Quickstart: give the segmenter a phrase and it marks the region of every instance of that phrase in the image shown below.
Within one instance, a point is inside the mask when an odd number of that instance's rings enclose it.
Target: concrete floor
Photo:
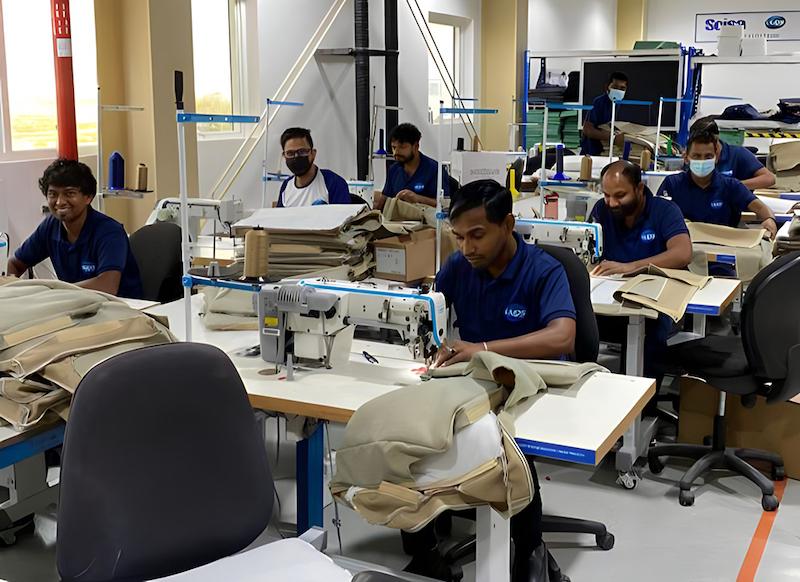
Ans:
[[[661,475],[653,476],[646,471],[635,490],[625,490],[615,483],[616,475],[612,463],[606,462],[596,470],[568,464],[541,462],[537,464],[546,513],[593,519],[604,522],[617,540],[613,550],[602,551],[594,547],[594,537],[585,535],[546,534],[545,539],[563,570],[575,582],[595,582],[646,579],[651,582],[700,581],[732,581],[736,579],[761,516],[760,497],[755,487],[742,477],[721,473],[715,475],[697,489],[696,504],[689,508],[678,505],[676,483],[686,465],[670,463]],[[800,481],[789,480],[755,579],[760,582],[800,580]],[[36,516],[36,534],[22,536],[15,546],[0,548],[0,579],[9,582],[47,582],[59,580],[55,568],[55,513]],[[349,557],[397,569],[402,568],[409,559],[402,553],[398,532],[368,525],[354,512],[340,507],[341,529],[344,554]],[[338,554],[336,531],[332,524],[333,508],[326,508],[325,520],[329,535],[328,553]],[[456,518],[454,528],[457,536],[467,532],[473,524]],[[466,565],[464,582],[474,581],[474,569]],[[262,540],[276,537],[273,531]]]

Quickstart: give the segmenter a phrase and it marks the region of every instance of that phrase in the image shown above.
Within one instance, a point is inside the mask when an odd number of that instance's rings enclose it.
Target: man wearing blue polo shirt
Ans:
[[[421,132],[413,125],[409,123],[401,123],[393,130],[390,136],[390,144],[395,163],[389,168],[385,185],[382,191],[376,191],[373,200],[374,209],[382,210],[387,198],[395,197],[406,202],[422,204],[435,207],[437,195],[437,162],[419,151]],[[447,191],[447,183],[445,179],[444,184],[445,194]]]
[[[732,177],[738,180],[751,191],[773,187],[776,179],[774,174],[762,165],[753,153],[745,147],[728,144],[720,140],[720,151],[715,168],[720,174]],[[693,123],[690,129],[690,133],[711,133],[719,139],[719,127],[712,116],[699,119]]]
[[[740,221],[742,211],[747,210],[754,212],[762,227],[774,238],[777,232],[777,224],[773,212],[745,186],[735,178],[723,175],[716,170],[716,161],[721,149],[717,137],[711,133],[699,132],[690,135],[684,157],[689,169],[679,174],[668,176],[662,183],[658,192],[658,196],[669,196],[678,206],[687,220],[737,227]]]
[[[128,298],[142,298],[142,286],[138,267],[130,248],[128,237],[122,225],[104,214],[93,209],[90,205],[96,193],[97,184],[90,168],[84,164],[75,160],[58,159],[47,168],[39,181],[39,186],[47,201],[51,215],[44,219],[33,233],[17,250],[8,263],[8,274],[18,276],[47,258],[51,259],[59,279],[82,287]]]
[[[610,122],[612,115],[612,101],[620,101],[624,99],[628,84],[628,76],[621,72],[612,72],[605,87],[605,92],[594,99],[592,104],[593,108],[588,113],[582,128],[583,138],[581,144],[581,154],[586,155],[598,155],[602,154],[604,147],[608,145],[610,140],[610,131],[599,127]],[[624,146],[624,134],[620,132],[615,135],[614,141],[616,146],[620,147]]]
[[[465,185],[454,194],[449,218],[460,250],[451,256],[436,276],[436,290],[443,293],[450,306],[455,309],[460,340],[441,347],[435,366],[445,366],[468,360],[478,351],[491,351],[511,357],[528,359],[561,358],[573,353],[575,336],[575,311],[564,267],[538,247],[526,244],[515,232],[511,192],[493,180],[480,180]],[[542,507],[538,481],[533,462],[529,459],[535,490],[533,501],[511,520],[511,534],[516,547],[511,579],[515,582],[547,580],[548,572],[558,569],[543,544],[541,531]],[[429,526],[414,534],[404,533],[404,547],[414,556],[407,571],[449,581],[448,572],[442,567],[433,526]]]
[[[692,249],[690,236],[680,209],[672,201],[655,197],[642,181],[640,167],[626,160],[621,160],[605,166],[601,173],[601,183],[604,199],[597,202],[591,213],[591,220],[602,225],[604,246],[602,261],[591,273],[598,276],[636,273],[651,264],[664,268],[683,269],[692,261]],[[664,314],[656,320],[647,320],[644,351],[644,375],[660,381],[663,377],[663,354],[672,325],[671,319]],[[597,316],[601,340],[618,342],[625,340],[626,318]]]

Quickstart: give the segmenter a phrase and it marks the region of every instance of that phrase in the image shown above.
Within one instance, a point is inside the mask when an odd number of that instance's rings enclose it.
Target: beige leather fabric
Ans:
[[[627,281],[614,294],[615,299],[621,302],[626,301],[646,307],[667,315],[676,322],[682,318],[689,303],[695,292],[705,286],[711,278],[686,271],[660,268],[650,265],[647,274],[640,274]]]

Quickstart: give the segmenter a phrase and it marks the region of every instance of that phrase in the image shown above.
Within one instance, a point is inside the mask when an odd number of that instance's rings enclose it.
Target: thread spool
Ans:
[[[648,171],[650,167],[651,163],[651,153],[649,149],[645,149],[641,155],[640,162],[640,166],[643,171]]]
[[[114,151],[109,158],[109,163],[108,186],[109,190],[122,190],[125,186],[125,169],[124,158],[118,151]]]
[[[593,161],[590,155],[584,155],[581,161],[580,171],[580,175],[579,179],[582,181],[587,181],[591,179],[592,175],[592,169]]]
[[[627,160],[629,160],[631,150],[632,146],[632,142],[628,141],[627,140],[624,144],[623,150],[622,159]]]
[[[458,139],[457,137],[457,143],[456,150],[459,151],[464,151],[464,147],[465,143],[463,137],[459,137]]]
[[[268,232],[260,228],[254,228],[246,233],[245,238],[245,244],[244,277],[247,279],[256,279],[268,276],[269,249],[269,237]]]
[[[148,170],[147,166],[143,163],[139,163],[137,167],[137,185],[136,187],[137,191],[143,192],[147,190],[148,174]]]

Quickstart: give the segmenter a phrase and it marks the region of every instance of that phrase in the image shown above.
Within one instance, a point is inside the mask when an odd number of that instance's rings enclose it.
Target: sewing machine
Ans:
[[[189,232],[190,240],[197,241],[201,233],[202,225],[200,221],[213,220],[229,226],[244,217],[243,204],[241,200],[220,200],[196,198],[190,198],[188,202],[189,218]],[[180,226],[181,222],[180,215],[181,206],[179,198],[165,198],[157,201],[156,206],[146,221],[147,225],[159,222],[170,222]]]
[[[599,262],[603,252],[603,243],[602,228],[600,224],[594,223],[540,219],[517,219],[515,229],[529,244],[543,243],[570,248],[576,253],[587,266]]]
[[[392,288],[373,283],[337,281],[317,278],[286,281],[272,285],[265,285],[253,296],[261,327],[259,335],[262,359],[270,363],[291,366],[301,360],[320,362],[329,368],[334,364],[334,353],[349,355],[355,325],[362,325],[398,331],[414,359],[427,359],[432,357],[445,338],[447,324],[446,305],[443,294],[433,292],[424,294],[417,290],[402,287]]]

